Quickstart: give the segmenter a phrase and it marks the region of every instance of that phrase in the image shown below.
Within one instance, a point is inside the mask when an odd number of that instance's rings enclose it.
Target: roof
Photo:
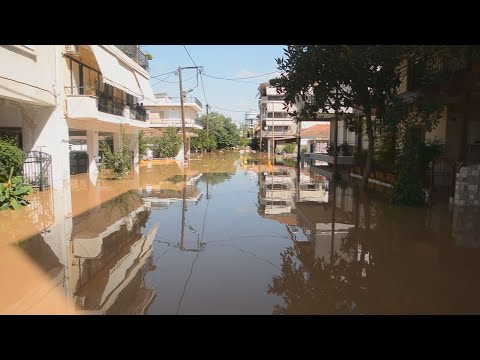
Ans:
[[[301,138],[305,138],[323,140],[329,140],[330,138],[330,125],[329,123],[327,124],[321,124],[315,125],[301,131],[301,135],[300,133]]]

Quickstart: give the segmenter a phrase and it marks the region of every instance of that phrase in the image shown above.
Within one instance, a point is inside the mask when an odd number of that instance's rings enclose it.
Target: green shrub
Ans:
[[[120,152],[113,152],[109,139],[104,140],[99,143],[104,153],[104,157],[102,167],[104,169],[108,169],[112,170],[114,174],[116,179],[123,179],[131,171],[133,163],[133,159],[129,146],[130,142],[125,133],[125,131],[121,125],[120,134]]]
[[[420,206],[425,205],[425,193],[420,184],[421,183],[415,182],[411,183],[403,181],[397,181],[393,188],[392,200],[393,204],[398,205],[416,206]]]
[[[15,145],[15,141],[10,139],[0,139],[0,177],[8,178],[10,170],[13,167],[13,173],[16,177],[16,175],[22,175],[23,169],[23,154],[22,150]]]
[[[295,151],[296,146],[295,146],[296,144],[292,142],[289,142],[291,143],[287,143],[284,147],[284,150],[285,152],[291,154],[289,153],[294,153]]]
[[[367,156],[367,150],[360,149],[358,152],[358,150],[354,152],[354,162],[355,166],[357,166],[363,168],[365,167]]]
[[[24,185],[23,181],[21,176],[17,176],[13,177],[14,168],[12,167],[10,171],[10,176],[6,179],[0,176],[0,210],[6,210],[10,208],[17,210],[22,206],[28,205],[29,203],[24,197],[33,193],[33,187]]]
[[[175,157],[178,153],[183,143],[181,135],[177,133],[177,129],[173,127],[168,127],[162,135],[153,138],[154,145],[152,151],[153,149],[153,156],[156,158],[170,158]]]

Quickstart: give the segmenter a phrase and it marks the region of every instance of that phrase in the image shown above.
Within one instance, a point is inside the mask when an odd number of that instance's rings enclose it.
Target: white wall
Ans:
[[[31,45],[34,50],[21,45],[0,45],[0,98],[6,98],[34,104],[54,106],[55,104],[54,86],[55,80],[55,53],[53,45]]]

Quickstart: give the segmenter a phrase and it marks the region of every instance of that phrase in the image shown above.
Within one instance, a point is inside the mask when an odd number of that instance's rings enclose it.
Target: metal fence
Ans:
[[[23,174],[24,182],[30,185],[34,188],[42,191],[52,186],[52,170],[51,155],[48,154],[41,151],[31,151],[24,154],[24,161]]]

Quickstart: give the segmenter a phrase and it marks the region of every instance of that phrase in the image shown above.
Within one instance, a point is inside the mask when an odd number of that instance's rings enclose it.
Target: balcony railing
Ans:
[[[108,98],[99,97],[98,102],[98,110],[102,112],[108,113],[119,116],[124,116],[125,104],[124,100],[116,97],[112,97]]]
[[[148,60],[143,52],[140,50],[139,45],[114,45],[116,46],[123,52],[132,59],[138,64],[146,70],[149,71],[149,65]]]
[[[457,54],[451,54],[446,50],[441,51],[434,56],[426,65],[412,58],[405,67],[400,70],[403,72],[403,79],[406,79],[406,85],[403,80],[399,90],[400,94],[405,86],[407,91],[414,91],[419,89],[423,86],[440,81],[449,79],[456,74],[463,71],[467,71],[471,69],[472,61],[472,51],[470,47],[462,47]]]
[[[134,120],[145,121],[143,122],[148,121],[149,117],[149,115],[145,110],[133,108],[131,106],[130,111],[130,119]]]
[[[151,118],[151,122],[152,126],[156,126],[173,127],[182,127],[182,122],[181,118],[173,118],[165,119]],[[203,127],[193,119],[186,118],[185,121],[185,126],[188,127],[192,127],[196,125]]]
[[[157,100],[159,100],[159,104],[176,104],[180,105],[181,101],[180,102],[180,97],[170,97],[166,98],[161,98]],[[184,104],[187,103],[193,103],[197,104],[200,108],[203,108],[203,106],[201,102],[195,97],[185,97],[184,100]]]

